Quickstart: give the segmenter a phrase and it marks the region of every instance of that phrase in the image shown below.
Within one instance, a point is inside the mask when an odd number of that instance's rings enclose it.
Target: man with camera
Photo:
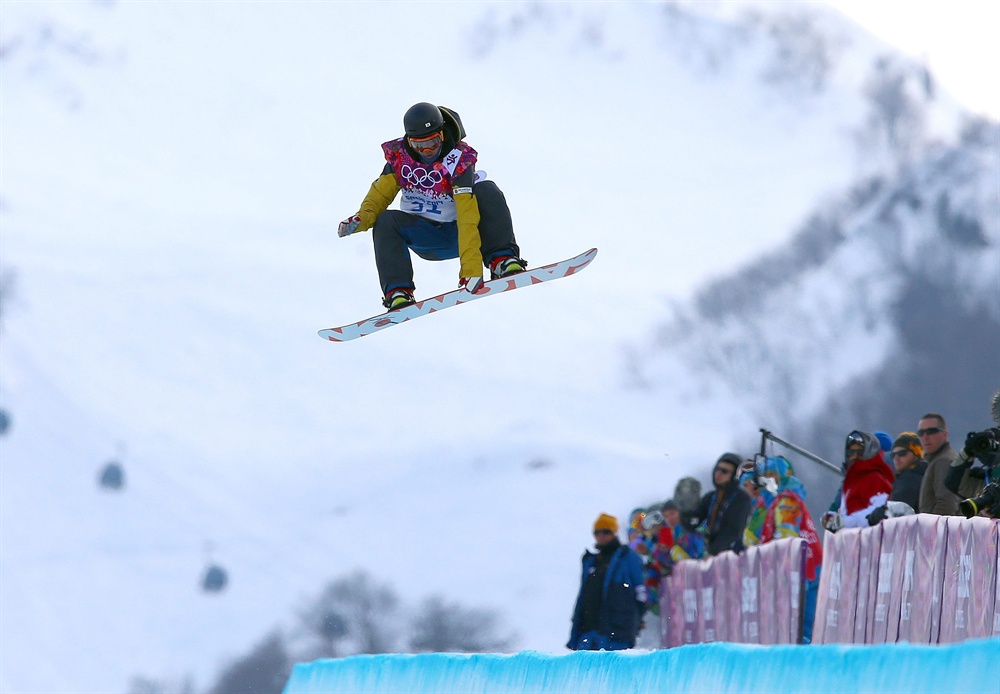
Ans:
[[[992,412],[994,420],[999,426],[977,432],[969,432],[964,446],[956,459],[951,465],[945,481],[946,487],[964,500],[959,505],[960,512],[967,517],[982,515],[1000,519],[1000,391],[994,394],[992,405]]]

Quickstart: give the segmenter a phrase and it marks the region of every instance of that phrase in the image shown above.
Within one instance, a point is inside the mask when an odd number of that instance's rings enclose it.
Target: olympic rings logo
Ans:
[[[444,177],[442,173],[434,169],[429,170],[422,167],[415,168],[408,165],[402,165],[400,173],[407,183],[427,189],[432,189],[443,181]]]

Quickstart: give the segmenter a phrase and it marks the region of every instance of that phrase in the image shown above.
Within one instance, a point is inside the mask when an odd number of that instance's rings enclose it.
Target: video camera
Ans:
[[[1000,458],[997,454],[1000,450],[1000,428],[995,427],[979,432],[972,432],[968,434],[965,444],[966,450],[970,452],[986,467],[992,467],[1000,462]]]
[[[994,519],[1000,517],[1000,483],[995,482],[986,486],[982,493],[978,497],[964,500],[959,503],[959,509],[966,518],[971,518],[977,515],[985,509]]]

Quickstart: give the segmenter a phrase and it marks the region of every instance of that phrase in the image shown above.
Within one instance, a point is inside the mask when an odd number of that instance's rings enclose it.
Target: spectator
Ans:
[[[769,509],[777,490],[777,480],[767,475],[766,467],[761,479],[758,479],[756,468],[753,463],[747,463],[742,467],[739,479],[741,486],[751,499],[751,508],[741,542],[737,550],[756,545],[760,543],[761,532]]]
[[[649,611],[659,617],[659,589],[663,577],[670,575],[672,566],[670,562],[669,551],[673,544],[673,535],[672,528],[667,524],[666,512],[677,515],[677,505],[672,501],[667,501],[659,510],[651,507],[647,513],[646,522],[651,520],[658,521],[650,526],[650,553],[646,558],[646,564],[644,568],[644,580],[647,591],[646,599]]]
[[[701,483],[693,477],[683,477],[676,484],[672,500],[677,504],[680,514],[680,522],[688,531],[696,528],[698,524],[698,510],[701,498]]]
[[[594,531],[597,553],[586,551],[582,559],[582,579],[573,615],[571,635],[567,647],[573,650],[621,650],[634,647],[646,603],[645,586],[643,582],[643,562],[639,555],[620,542],[617,536],[619,525],[615,517],[602,513],[595,522]]]
[[[928,466],[927,461],[923,459],[923,449],[917,435],[912,432],[904,432],[897,437],[892,446],[892,453],[893,465],[896,475],[890,500],[905,503],[915,510],[919,507],[921,483]]]
[[[984,446],[985,440],[1000,441],[1000,428],[994,428],[979,432],[972,432],[968,434],[965,445],[949,468],[949,473],[945,481],[946,488],[957,494],[960,500],[978,497],[983,493],[988,485],[1000,481],[1000,454],[989,445]]]
[[[817,530],[805,502],[806,496],[805,486],[795,477],[792,463],[783,457],[768,457],[765,462],[765,475],[771,478],[777,476],[777,493],[769,508],[760,536],[761,544],[777,539],[800,537],[807,543],[804,579],[805,597],[803,609],[803,643],[810,643],[814,619],[822,559],[822,547]]]
[[[727,550],[731,550],[740,541],[751,507],[750,497],[741,489],[736,473],[743,461],[736,453],[725,453],[718,460],[713,471],[714,490],[703,497],[698,510],[699,527],[705,538],[708,554],[713,556]]]
[[[629,517],[629,527],[627,531],[627,538],[629,547],[644,557],[648,554],[648,547],[644,533],[643,522],[646,516],[646,509],[639,507],[632,510]]]
[[[657,542],[653,557],[660,569],[661,576],[670,575],[673,565],[680,561],[704,558],[706,550],[704,539],[700,533],[685,526],[678,504],[671,499],[663,505],[662,512],[664,523],[658,534]]]
[[[893,446],[893,438],[887,433],[883,431],[874,431],[873,434],[879,441],[881,449],[884,453],[889,453]]]
[[[1000,389],[992,395],[990,411],[995,427],[979,432],[970,432],[961,451],[951,465],[945,483],[947,488],[957,494],[960,500],[979,497],[991,483],[1000,482],[1000,454],[996,450],[996,446],[986,442],[991,439],[995,441],[1000,440]]]
[[[823,526],[833,533],[844,527],[867,527],[869,523],[867,516],[886,504],[893,487],[894,473],[885,461],[880,443],[872,433],[854,431],[848,435],[845,450],[845,477],[842,484],[839,510],[825,513],[823,517]]]
[[[919,421],[917,433],[928,464],[921,485],[918,512],[941,515],[958,515],[958,496],[944,485],[951,465],[957,457],[957,453],[949,443],[947,427],[943,417],[935,412],[924,415]]]

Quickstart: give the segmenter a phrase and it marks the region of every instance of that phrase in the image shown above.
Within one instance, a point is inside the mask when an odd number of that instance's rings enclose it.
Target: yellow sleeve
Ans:
[[[373,182],[368,193],[364,199],[357,214],[361,219],[357,231],[365,231],[371,229],[374,225],[378,215],[385,211],[395,198],[400,189],[394,174],[388,173],[380,176],[377,180]]]
[[[481,241],[479,231],[480,215],[476,199],[471,193],[461,192],[453,195],[455,201],[457,218],[459,255],[461,264],[460,277],[483,277],[483,259],[481,253]]]

